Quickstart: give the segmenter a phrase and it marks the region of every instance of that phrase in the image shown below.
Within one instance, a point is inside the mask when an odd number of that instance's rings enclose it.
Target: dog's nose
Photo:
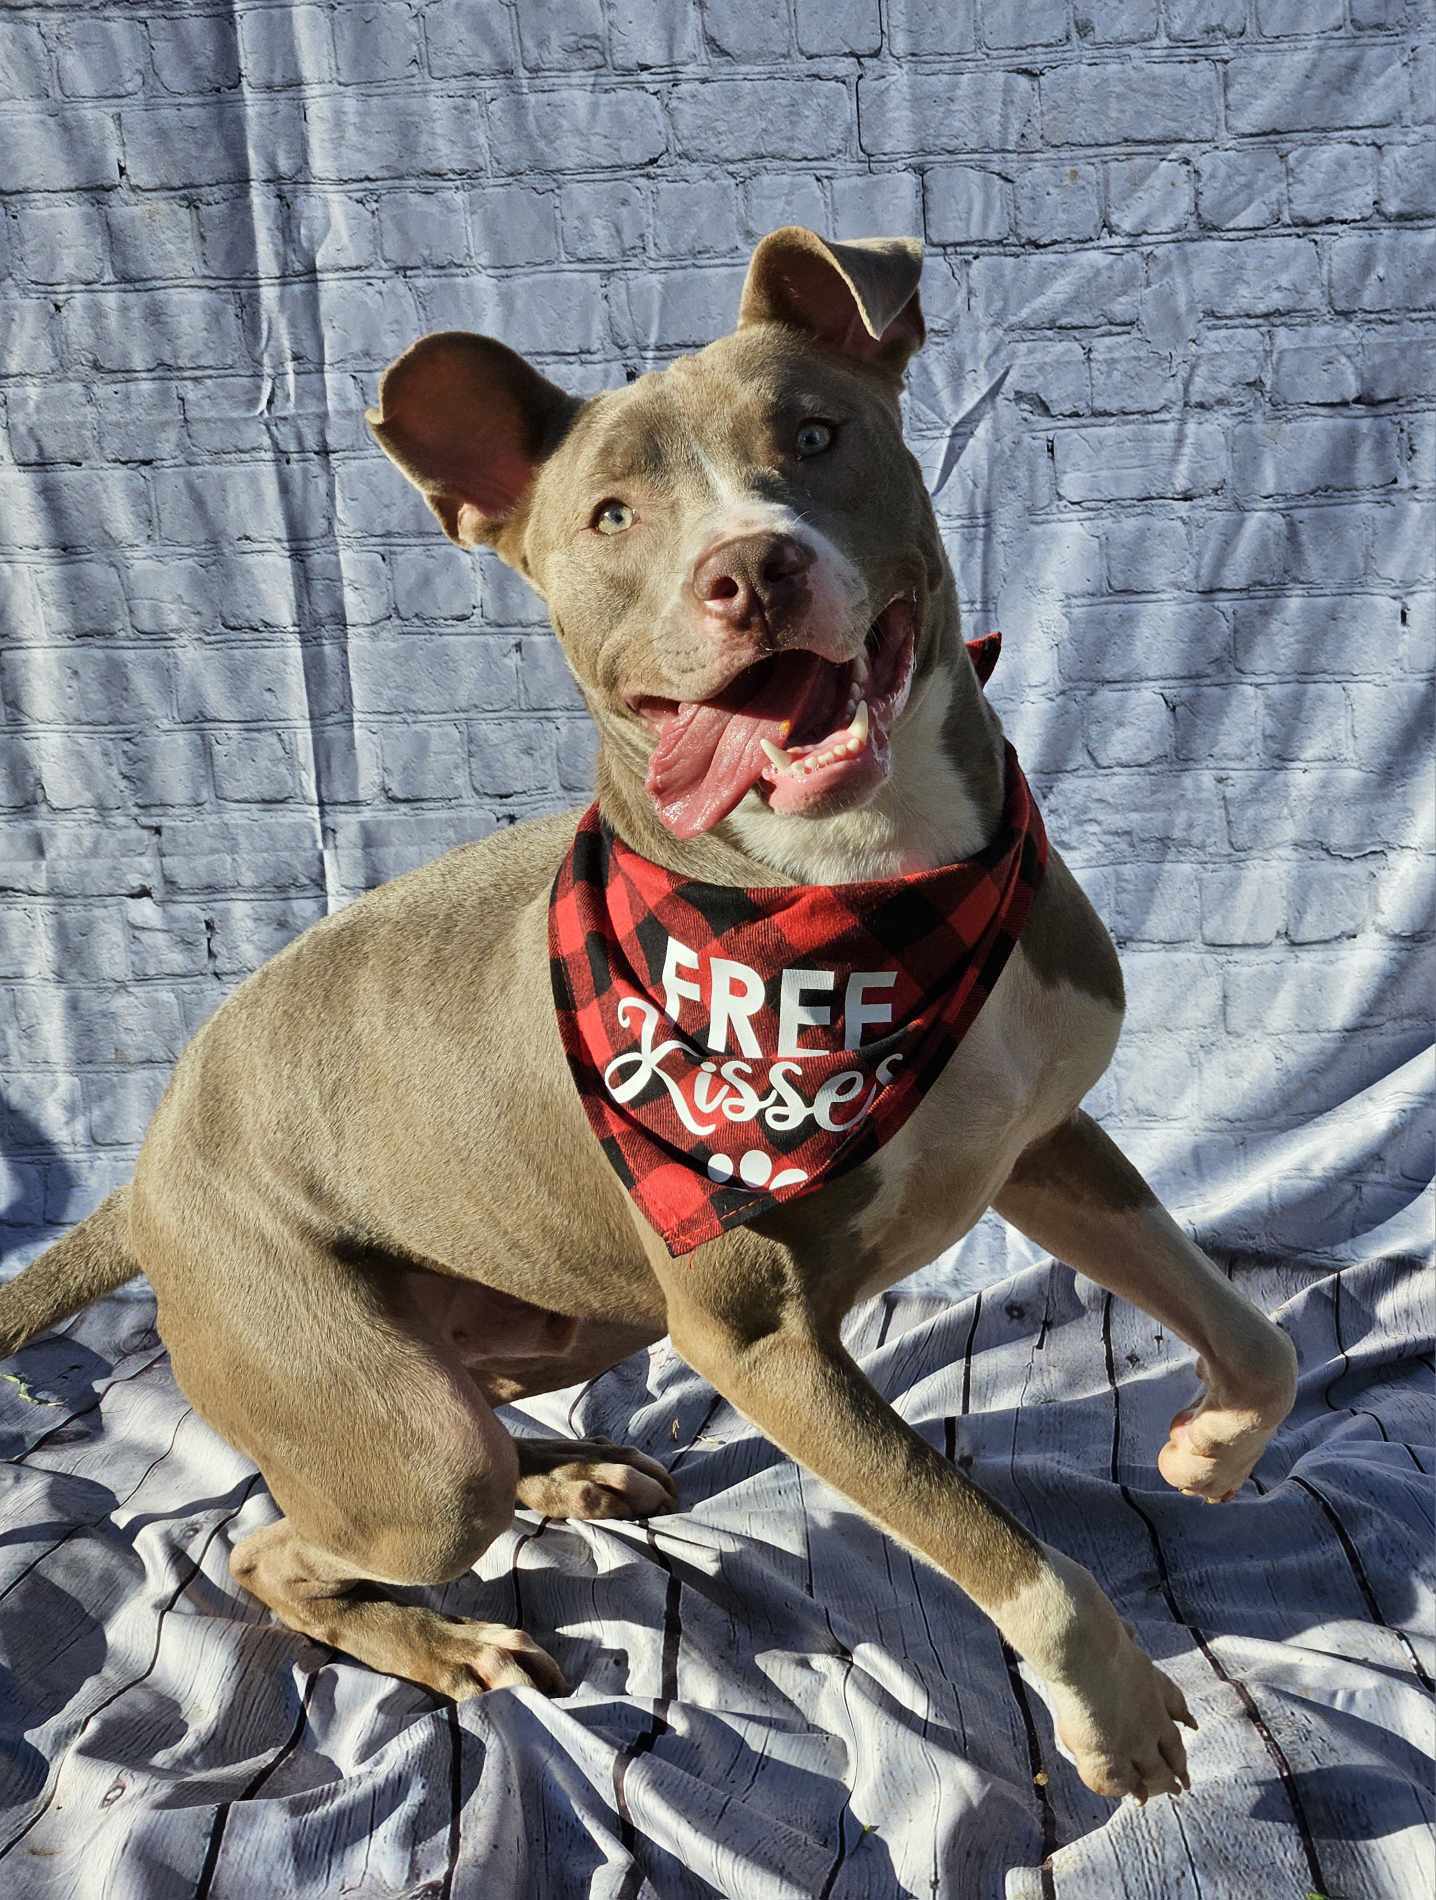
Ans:
[[[816,559],[815,549],[787,534],[763,533],[730,538],[707,551],[696,563],[690,585],[704,612],[717,624],[738,631],[749,630],[760,617],[771,627],[789,612],[804,589],[806,573]]]

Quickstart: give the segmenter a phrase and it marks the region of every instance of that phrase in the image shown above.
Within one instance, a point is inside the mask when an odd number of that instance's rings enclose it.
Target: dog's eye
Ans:
[[[808,418],[800,424],[795,437],[797,451],[800,457],[807,458],[823,453],[832,445],[836,433],[832,425],[818,418]]]
[[[632,525],[634,518],[633,510],[626,504],[615,499],[609,499],[598,505],[592,521],[592,526],[599,534],[612,535],[622,533]]]

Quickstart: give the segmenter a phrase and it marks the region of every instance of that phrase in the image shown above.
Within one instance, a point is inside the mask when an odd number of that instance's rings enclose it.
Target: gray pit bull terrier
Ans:
[[[564,1692],[559,1666],[521,1629],[444,1617],[375,1586],[438,1585],[465,1572],[522,1506],[557,1517],[641,1517],[677,1507],[675,1485],[654,1459],[612,1444],[511,1437],[492,1405],[590,1377],[663,1336],[767,1437],[966,1592],[1043,1679],[1058,1732],[1090,1789],[1139,1799],[1188,1787],[1181,1692],[1142,1652],[1091,1574],[1020,1525],[912,1430],[866,1381],[839,1339],[844,1313],[957,1242],[990,1206],[1051,1254],[1144,1309],[1195,1349],[1202,1388],[1157,1455],[1163,1478],[1189,1496],[1221,1503],[1239,1488],[1294,1399],[1296,1358],[1284,1334],[1233,1290],[1079,1105],[1111,1059],[1124,1007],[1113,944],[1054,850],[1016,947],[972,1026],[908,1120],[862,1165],[675,1260],[641,1216],[587,1124],[556,1028],[546,932],[550,887],[576,833],[573,814],[517,824],[386,885],[307,931],[238,989],[186,1049],[146,1137],[134,1178],[0,1294],[1,1352],[141,1271],[149,1275],[177,1380],[205,1418],[258,1465],[284,1517],[235,1547],[233,1575],[293,1629],[451,1698],[511,1684]],[[657,867],[739,889],[860,883],[957,863],[983,848],[1002,812],[1004,738],[963,643],[954,582],[898,410],[905,363],[924,338],[916,241],[832,242],[792,227],[766,237],[752,257],[734,333],[625,387],[579,401],[495,340],[456,332],[422,338],[383,376],[371,430],[461,548],[490,545],[540,592],[599,731],[599,807],[612,832]],[[745,698],[789,677],[806,695],[789,745],[720,743]]]

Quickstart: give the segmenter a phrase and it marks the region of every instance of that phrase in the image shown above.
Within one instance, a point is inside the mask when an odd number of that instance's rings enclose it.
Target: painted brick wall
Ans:
[[[6,1072],[0,1234],[16,1259],[124,1178],[170,1062],[226,990],[326,908],[450,845],[585,796],[592,772],[588,727],[537,604],[502,568],[451,551],[361,427],[378,368],[423,329],[459,325],[496,333],[578,391],[614,383],[726,328],[752,241],[777,223],[926,236],[929,348],[912,375],[909,426],[934,484],[973,631],[1001,624],[1009,646],[993,689],[1062,844],[1123,946],[1132,1018],[1097,1106],[1178,1205],[1220,1202],[1219,1239],[1330,1252],[1399,1211],[1431,1173],[1409,1063],[1430,1040],[1418,960],[1429,939],[1436,226],[1431,15],[1400,0],[544,0],[230,6],[22,4],[0,18],[3,346],[0,352],[0,1059]]]

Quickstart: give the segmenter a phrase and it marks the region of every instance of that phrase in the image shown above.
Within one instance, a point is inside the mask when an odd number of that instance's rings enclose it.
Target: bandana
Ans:
[[[686,879],[632,851],[603,821],[596,803],[584,813],[553,885],[548,916],[551,978],[562,1044],[589,1123],[628,1193],[674,1257],[833,1180],[866,1160],[901,1128],[936,1080],[996,984],[1024,924],[1047,861],[1046,832],[1013,748],[1007,745],[1003,817],[994,840],[969,860],[895,878],[835,885],[730,888]],[[990,676],[1001,636],[968,643],[980,680]]]

